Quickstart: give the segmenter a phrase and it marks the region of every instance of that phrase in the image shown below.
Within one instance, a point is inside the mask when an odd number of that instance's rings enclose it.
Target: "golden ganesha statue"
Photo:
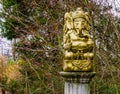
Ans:
[[[64,45],[63,43],[64,51],[64,63],[63,70],[66,71],[92,71],[92,67],[93,57],[94,53],[93,55],[93,42],[91,38],[90,37],[90,33],[89,35],[90,29],[90,24],[88,12],[85,12],[81,9],[83,8],[77,8],[77,10],[72,12],[71,10],[71,12],[67,12],[64,17],[64,27],[63,34],[64,32],[63,39]]]

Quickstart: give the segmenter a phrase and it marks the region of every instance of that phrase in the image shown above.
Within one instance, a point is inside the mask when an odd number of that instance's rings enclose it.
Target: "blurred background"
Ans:
[[[94,62],[94,70],[97,74],[91,83],[91,94],[120,94],[120,35],[120,0],[0,0],[0,36],[1,34],[0,41],[0,52],[4,57],[4,59],[1,59],[0,70],[1,71],[0,80],[1,93],[6,94],[10,93],[11,94],[63,94],[64,88],[64,82],[63,78],[59,74],[59,72],[62,71],[63,61],[63,41],[62,43],[63,35],[64,15],[66,12],[73,11],[78,7],[82,7],[84,11],[88,11],[90,15],[91,27],[90,35],[94,42],[94,55],[95,53]]]

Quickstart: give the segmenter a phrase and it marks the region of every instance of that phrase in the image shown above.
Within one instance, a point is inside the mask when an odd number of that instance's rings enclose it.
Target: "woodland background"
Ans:
[[[0,0],[1,5],[3,7],[0,12],[0,22],[1,36],[6,38],[12,41],[12,58],[8,59],[7,64],[1,63],[2,67],[0,65],[0,72],[1,70],[0,79],[0,86],[4,94],[4,91],[8,91],[12,94],[63,94],[64,82],[63,78],[59,74],[60,71],[62,71],[63,57],[63,50],[62,43],[64,19],[63,19],[65,12],[68,12],[74,10],[78,7],[82,7],[86,11],[88,11],[91,17],[91,29],[90,33],[92,38],[94,42],[94,55],[95,53],[94,62],[94,69],[97,73],[95,78],[91,81],[91,94],[119,94],[120,92],[120,33],[120,16],[114,12],[118,13],[120,12],[119,8],[117,8],[120,4],[117,0],[113,0],[114,6],[110,5],[110,0]],[[113,7],[116,7],[114,11],[113,12]]]

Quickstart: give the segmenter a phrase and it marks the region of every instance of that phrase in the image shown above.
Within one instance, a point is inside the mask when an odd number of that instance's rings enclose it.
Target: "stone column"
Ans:
[[[95,72],[60,72],[60,74],[64,77],[65,81],[64,90],[64,94],[90,94],[90,89],[89,84],[92,79],[95,75]]]

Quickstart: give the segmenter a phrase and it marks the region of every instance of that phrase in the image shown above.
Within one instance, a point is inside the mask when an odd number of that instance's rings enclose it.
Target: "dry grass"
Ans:
[[[7,68],[7,62],[6,58],[1,55],[0,56],[0,82],[4,80],[5,76],[5,72]]]

